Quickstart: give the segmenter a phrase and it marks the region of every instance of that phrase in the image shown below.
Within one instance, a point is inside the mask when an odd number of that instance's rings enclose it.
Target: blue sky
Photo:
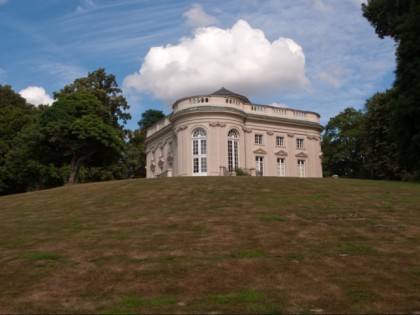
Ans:
[[[158,0],[0,0],[0,84],[7,84],[35,103],[50,103],[53,92],[99,68],[115,75],[131,107],[132,120],[126,127],[135,129],[142,112],[150,108],[159,109],[169,114],[172,103],[181,97],[214,92],[222,86],[249,98],[253,103],[284,106],[321,113],[321,122],[325,125],[330,118],[349,106],[361,109],[366,99],[376,92],[384,91],[393,84],[395,64],[395,45],[391,39],[379,39],[370,25],[361,15],[361,0],[216,0],[208,1]]]

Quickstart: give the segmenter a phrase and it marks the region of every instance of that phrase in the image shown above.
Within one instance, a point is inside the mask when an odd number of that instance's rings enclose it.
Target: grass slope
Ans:
[[[176,178],[120,181],[80,185],[0,198],[0,313],[282,313],[415,313],[420,311],[420,270],[419,261],[420,185],[411,183],[352,180],[239,177],[212,177],[208,178]]]

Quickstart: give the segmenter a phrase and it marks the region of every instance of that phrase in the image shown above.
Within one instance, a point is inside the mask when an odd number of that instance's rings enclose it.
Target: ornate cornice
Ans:
[[[277,152],[276,151],[275,155],[280,156],[286,156],[289,154],[285,151],[283,150],[281,150]]]
[[[267,152],[261,148],[258,149],[253,151],[254,154],[266,154]]]

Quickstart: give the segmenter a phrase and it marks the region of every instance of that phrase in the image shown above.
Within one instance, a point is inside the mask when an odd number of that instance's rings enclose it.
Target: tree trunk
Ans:
[[[73,154],[73,156],[71,162],[71,171],[70,176],[68,182],[69,185],[78,183],[79,174],[80,168],[86,160],[87,160],[97,151],[92,151],[87,154],[83,156],[78,156],[77,154]]]

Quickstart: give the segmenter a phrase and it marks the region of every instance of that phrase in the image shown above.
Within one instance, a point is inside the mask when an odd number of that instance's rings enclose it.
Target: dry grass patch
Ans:
[[[0,198],[0,313],[280,313],[413,313],[420,310],[419,289],[420,273],[418,264],[420,243],[420,185],[413,183],[349,180],[236,177],[215,177],[211,178],[175,178],[148,180],[132,180],[80,185]]]

